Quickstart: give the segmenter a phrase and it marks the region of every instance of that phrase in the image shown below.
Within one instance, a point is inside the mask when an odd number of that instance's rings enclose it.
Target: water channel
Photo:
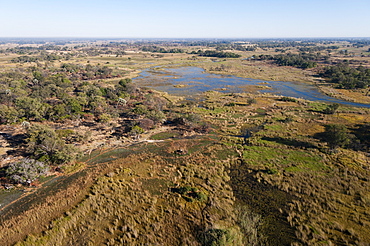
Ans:
[[[211,90],[218,90],[227,93],[249,92],[245,86],[260,86],[259,93],[268,93],[290,97],[301,98],[312,101],[319,101],[329,103],[338,103],[353,106],[370,108],[370,104],[363,104],[346,101],[330,97],[318,91],[314,85],[296,82],[272,81],[266,81],[239,77],[228,75],[221,75],[206,73],[203,68],[195,67],[165,68],[161,69],[159,66],[159,69],[153,68],[142,71],[139,77],[135,78],[134,82],[141,86],[147,87],[177,95],[185,96],[189,98],[200,96],[203,92]]]

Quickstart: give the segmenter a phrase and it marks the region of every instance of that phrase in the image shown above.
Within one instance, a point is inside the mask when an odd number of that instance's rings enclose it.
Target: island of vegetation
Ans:
[[[311,84],[332,97],[365,105],[370,104],[370,39],[244,40],[165,40],[103,39],[99,40],[47,39],[0,39],[0,239],[3,245],[277,245],[368,245],[370,241],[370,155],[370,107],[354,107],[343,104],[319,102],[259,92],[261,88],[268,87],[268,81],[287,81]],[[230,93],[227,89],[205,91],[200,97],[173,94],[157,90],[150,73],[164,75],[162,83],[168,83],[165,68],[178,68],[188,66],[200,67],[209,73],[264,80],[261,86],[244,86],[244,92]],[[172,86],[185,91],[191,87],[186,83]],[[140,73],[149,70],[149,76],[136,80]]]

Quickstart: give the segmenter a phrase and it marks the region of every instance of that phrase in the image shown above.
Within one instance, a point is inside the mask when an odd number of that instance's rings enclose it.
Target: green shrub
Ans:
[[[326,107],[323,111],[324,114],[334,114],[336,112],[340,105],[337,103],[333,103],[335,104],[331,104]]]
[[[283,96],[285,97],[283,97],[279,99],[280,101],[289,102],[296,102],[298,101],[294,98],[290,97]]]
[[[222,246],[231,245],[232,238],[229,231],[225,229],[209,229],[200,235],[200,241],[202,245],[207,246]]]

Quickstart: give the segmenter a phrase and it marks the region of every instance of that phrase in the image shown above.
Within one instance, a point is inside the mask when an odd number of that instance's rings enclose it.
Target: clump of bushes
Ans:
[[[198,189],[198,188],[187,186],[182,186],[184,187],[174,188],[170,188],[171,192],[177,193],[182,195],[183,198],[187,201],[192,202],[194,199],[199,201],[202,202],[206,201],[208,198],[206,194]]]
[[[291,97],[287,97],[285,96],[281,98],[280,97],[279,101],[290,102],[297,102],[297,99]]]
[[[214,228],[206,230],[204,233],[203,232],[200,236],[200,241],[202,245],[207,246],[217,246],[232,245],[233,238],[230,233],[229,230],[221,229],[212,229]]]
[[[32,159],[24,159],[18,162],[12,163],[11,163],[6,170],[6,175],[13,181],[17,183],[27,184],[28,183],[29,184],[36,179],[44,175],[46,175],[49,170],[49,166],[42,162]]]
[[[333,103],[335,104],[331,104],[326,107],[323,111],[324,114],[334,114],[336,112],[340,105],[337,103]]]

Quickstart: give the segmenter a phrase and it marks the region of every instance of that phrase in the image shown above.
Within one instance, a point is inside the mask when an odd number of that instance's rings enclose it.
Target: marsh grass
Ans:
[[[214,140],[199,138],[179,141],[180,146],[184,144],[193,148],[190,155],[176,156],[163,151],[163,145],[158,146],[153,144],[140,146],[141,151],[106,163],[102,162],[107,155],[119,155],[121,150],[114,150],[104,153],[103,159],[95,158],[90,165],[80,177],[86,183],[78,189],[84,196],[75,197],[76,203],[71,203],[73,199],[66,197],[65,202],[71,206],[62,208],[58,207],[64,214],[54,213],[58,218],[45,226],[42,235],[34,228],[25,232],[28,236],[25,241],[16,245],[36,245],[103,244],[112,245],[123,244],[130,245],[148,242],[163,245],[171,245],[185,241],[192,244],[199,242],[198,229],[205,230],[206,223],[205,218],[213,218],[206,222],[230,233],[227,240],[227,245],[240,245],[240,235],[237,230],[232,229],[232,197],[231,190],[227,185],[228,177],[224,165],[228,162],[223,162],[218,158],[216,166],[212,157],[222,152],[221,146],[213,144]],[[181,198],[169,191],[169,187],[188,186],[193,187],[189,193],[184,194],[185,198]],[[37,218],[52,206],[45,207],[41,206],[31,223],[38,223]],[[57,199],[58,195],[47,195],[48,199],[55,205],[62,205]],[[77,180],[71,178],[69,185],[61,190],[68,192]],[[208,204],[209,199],[221,205],[221,207]],[[72,174],[76,177],[82,171]],[[20,237],[11,240],[19,241]],[[131,148],[136,149],[138,145]]]

